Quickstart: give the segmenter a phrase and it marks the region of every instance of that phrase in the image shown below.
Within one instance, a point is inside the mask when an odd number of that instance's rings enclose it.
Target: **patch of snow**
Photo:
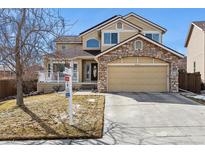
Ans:
[[[191,96],[196,99],[205,100],[205,96],[201,95],[197,95],[195,96]]]

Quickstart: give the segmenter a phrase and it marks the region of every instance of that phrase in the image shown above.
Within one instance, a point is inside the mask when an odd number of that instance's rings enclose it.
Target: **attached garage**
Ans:
[[[169,69],[169,65],[168,64],[158,60],[157,61],[151,58],[145,57],[130,57],[128,58],[123,58],[120,63],[115,63],[108,64],[108,92],[165,92],[169,91],[169,74],[168,76]],[[138,63],[133,63],[133,61],[138,61]],[[130,63],[127,62],[132,62]]]
[[[181,59],[185,57],[176,51],[150,39],[141,34],[136,34],[128,39],[114,46],[107,49],[100,54],[95,57],[98,62],[98,84],[97,84],[99,92],[178,92],[178,70]]]

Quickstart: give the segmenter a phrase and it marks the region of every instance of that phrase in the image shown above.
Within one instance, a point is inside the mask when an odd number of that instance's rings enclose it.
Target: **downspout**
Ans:
[[[99,69],[99,61],[97,57],[93,58],[95,59],[98,65],[97,64],[98,68],[98,70],[97,68],[98,72],[97,77],[98,75],[97,82],[97,89],[99,93],[98,85],[99,83],[99,74],[100,76]]]
[[[202,69],[204,69],[203,74],[204,78],[203,76],[203,81],[201,82],[205,83],[204,79],[205,81],[204,77],[205,79],[205,30],[204,32],[204,42],[203,40],[204,46],[204,53],[203,51],[204,55],[204,60],[203,61],[204,65],[203,63],[204,68]]]

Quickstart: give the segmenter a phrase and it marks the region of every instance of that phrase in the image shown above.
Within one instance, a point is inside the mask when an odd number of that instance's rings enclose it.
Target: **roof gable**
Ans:
[[[134,39],[138,38],[139,37],[146,40],[147,41],[156,45],[160,47],[169,52],[170,52],[175,55],[181,58],[184,58],[184,55],[166,46],[162,44],[152,40],[139,33],[135,35],[120,43],[116,45],[109,48],[100,54],[95,57],[97,58],[113,50],[114,49],[118,48],[118,47],[123,45],[128,42],[133,40]]]
[[[167,30],[159,25],[155,23],[154,23],[151,21],[142,17],[143,16],[140,16],[132,12],[130,13],[129,14],[124,16],[123,18],[126,19],[131,16],[132,16],[141,21],[147,24],[160,30],[163,31],[164,34]]]
[[[120,21],[127,24],[128,25],[136,29],[141,30],[142,30],[142,28],[126,20],[122,18],[117,18],[119,19],[114,20],[107,24],[99,28],[99,30],[101,30],[107,27],[116,22],[119,22]]]
[[[185,45],[183,46],[187,47],[191,36],[192,34],[193,28],[196,27],[200,29],[201,31],[205,31],[205,21],[194,21],[196,22],[192,22],[189,29],[188,34],[185,41]]]

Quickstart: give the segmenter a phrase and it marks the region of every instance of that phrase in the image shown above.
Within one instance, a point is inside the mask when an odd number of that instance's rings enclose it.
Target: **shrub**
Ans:
[[[57,85],[52,87],[55,92],[59,92],[62,86],[61,85]]]

